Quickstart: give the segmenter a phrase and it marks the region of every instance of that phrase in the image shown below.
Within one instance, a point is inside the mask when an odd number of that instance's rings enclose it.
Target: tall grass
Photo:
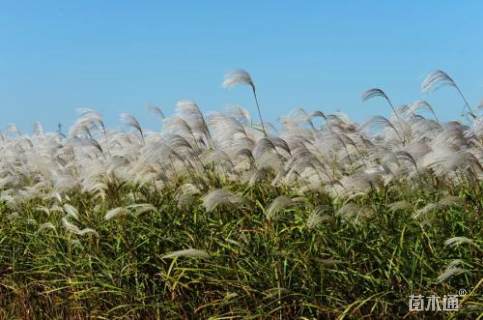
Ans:
[[[164,121],[160,132],[149,132],[130,114],[121,115],[126,131],[106,129],[99,112],[84,109],[66,137],[60,133],[45,133],[38,124],[33,135],[23,135],[12,127],[1,136],[0,179],[1,194],[0,265],[0,318],[61,319],[200,319],[275,318],[280,319],[425,318],[477,318],[483,310],[482,288],[483,252],[482,226],[483,118],[475,113],[466,124],[455,121],[441,124],[430,104],[419,101],[399,108],[389,102],[394,114],[388,117],[377,116],[362,125],[351,121],[347,116],[299,109],[282,120],[279,132],[259,117],[262,130],[252,123],[246,109],[236,109],[205,116],[194,102],[181,100],[174,115],[166,116],[158,107],[155,111]],[[468,291],[457,313],[409,313],[408,302],[410,294],[445,296],[461,289]],[[365,99],[384,93],[381,89],[364,94]],[[423,109],[431,111],[430,120],[416,112]]]

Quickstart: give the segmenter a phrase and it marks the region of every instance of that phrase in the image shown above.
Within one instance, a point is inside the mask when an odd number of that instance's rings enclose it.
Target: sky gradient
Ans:
[[[436,69],[443,69],[454,78],[472,105],[477,105],[483,96],[483,18],[483,1],[407,1],[403,2],[359,1],[217,1],[115,1],[111,0],[55,1],[0,1],[0,130],[15,122],[21,130],[30,131],[34,121],[40,121],[47,130],[55,130],[59,121],[67,128],[76,119],[76,108],[91,107],[102,113],[109,126],[119,127],[119,113],[132,112],[146,127],[157,128],[157,122],[145,107],[149,104],[159,105],[167,115],[173,112],[176,101],[182,99],[194,99],[204,111],[221,111],[234,104],[243,105],[254,115],[256,110],[248,89],[243,87],[226,90],[221,87],[224,73],[241,67],[250,72],[256,84],[265,118],[274,121],[298,107],[330,113],[340,110],[359,122],[377,114],[387,115],[389,111],[382,101],[361,102],[360,94],[371,87],[382,87],[397,106],[423,97],[432,104],[441,120],[461,119],[462,102],[452,89],[444,88],[428,95],[420,94],[420,85],[426,74]]]

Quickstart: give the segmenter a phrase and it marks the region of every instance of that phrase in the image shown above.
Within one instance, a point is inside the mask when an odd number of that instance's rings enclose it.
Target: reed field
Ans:
[[[224,87],[243,85],[253,98],[254,117],[242,107],[203,114],[194,101],[179,101],[173,113],[154,107],[148,110],[160,119],[160,130],[146,130],[133,115],[121,113],[122,130],[106,128],[100,113],[90,109],[81,109],[77,121],[65,132],[46,132],[37,123],[32,134],[22,134],[13,124],[0,135],[0,319],[456,319],[483,319],[483,106],[471,105],[453,79],[443,71],[432,72],[420,86],[426,97],[439,94],[434,89],[453,90],[461,97],[462,117],[449,122],[439,121],[438,108],[423,100],[396,106],[382,89],[374,88],[361,94],[370,115],[372,99],[385,99],[389,116],[374,116],[364,123],[355,123],[345,114],[328,114],[321,110],[295,110],[275,124],[264,121],[263,105],[259,105],[255,83],[246,71],[239,70],[225,76]],[[410,295],[453,295],[461,293],[456,311],[409,311],[408,302]]]

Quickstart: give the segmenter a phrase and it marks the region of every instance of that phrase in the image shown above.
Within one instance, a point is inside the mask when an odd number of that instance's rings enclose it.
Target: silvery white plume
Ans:
[[[77,220],[79,219],[79,214],[77,209],[71,205],[69,204],[64,204],[63,208],[67,215],[68,216],[70,216]]]
[[[202,202],[203,200],[203,205],[207,211],[212,211],[218,206],[224,204],[237,204],[243,201],[242,197],[231,192],[221,189],[216,190],[212,191],[203,197]]]
[[[329,220],[330,216],[326,214],[324,215],[323,213],[329,210],[330,206],[322,205],[312,210],[307,219],[306,224],[307,228],[309,229],[313,229],[315,228],[323,222]]]
[[[161,257],[163,259],[170,259],[180,257],[201,258],[208,258],[209,254],[205,251],[204,250],[194,249],[190,248],[190,249],[179,250],[166,254]]]
[[[78,226],[72,223],[68,220],[69,216],[66,216],[61,219],[63,225],[66,230],[67,231],[72,233],[78,235],[82,236],[88,234],[92,234],[97,237],[99,237],[99,235],[95,229],[89,228],[80,229]]]
[[[448,239],[444,242],[445,246],[455,247],[460,245],[463,244],[468,244],[477,248],[479,248],[477,244],[472,240],[466,237],[462,236],[458,236],[456,237],[455,237]]]
[[[285,209],[291,205],[293,201],[292,200],[292,199],[286,196],[281,195],[274,199],[266,211],[265,214],[268,220],[273,220],[279,212]]]
[[[469,113],[475,120],[476,116],[470,105],[460,89],[456,83],[448,74],[441,70],[437,70],[430,73],[424,80],[421,85],[422,92],[430,92],[436,90],[441,87],[445,86],[449,86],[455,88],[460,96],[464,102],[465,107],[468,109]]]
[[[247,85],[251,87],[257,108],[259,118],[263,133],[267,137],[267,132],[265,126],[261,113],[260,105],[259,104],[257,95],[255,85],[249,73],[245,70],[239,69],[225,75],[225,78],[222,85],[226,88],[229,88],[239,84]]]
[[[392,106],[392,102],[383,90],[379,88],[374,88],[364,91],[361,96],[363,102],[367,101],[375,97],[381,97],[388,102],[388,104]]]
[[[440,283],[444,282],[450,278],[454,276],[459,275],[465,273],[469,273],[469,271],[462,267],[460,267],[465,265],[464,261],[460,259],[455,259],[450,262],[445,269],[438,277],[436,280],[437,283]]]
[[[118,217],[125,216],[129,214],[129,212],[126,208],[122,207],[118,207],[110,210],[105,214],[105,220],[110,220]]]
[[[427,101],[423,100],[417,100],[408,106],[408,112],[414,114],[417,110],[421,109],[425,109],[432,113],[432,114],[437,122],[439,122],[439,121],[434,110],[430,104]]]
[[[166,118],[165,117],[165,116],[161,108],[156,106],[150,106],[149,109],[151,112],[157,115],[162,119]]]
[[[405,200],[400,200],[402,201],[397,201],[390,204],[388,206],[389,211],[394,212],[395,212],[399,210],[407,210],[411,208],[412,206],[412,204]]]
[[[441,70],[438,70],[431,72],[423,81],[421,85],[421,90],[424,92],[430,92],[447,85],[449,86],[456,87],[456,83],[454,81],[448,74]]]
[[[241,84],[244,85],[248,85],[254,88],[254,83],[249,73],[246,71],[242,69],[237,69],[239,70],[236,70],[226,74],[223,83],[223,87],[228,88]]]
[[[133,128],[138,131],[140,135],[142,140],[144,141],[144,135],[143,130],[140,124],[136,118],[132,115],[128,113],[121,113],[120,118],[121,122]]]
[[[153,205],[149,203],[141,203],[139,204],[134,204],[130,205],[127,207],[129,210],[133,210],[133,213],[135,217],[138,217],[146,213],[151,212],[157,212],[157,208]]]
[[[198,195],[200,192],[199,188],[195,185],[190,183],[186,183],[179,187],[176,195],[177,203],[178,208],[184,208],[191,204],[194,200],[195,195]]]
[[[45,230],[56,230],[55,226],[50,222],[46,222],[48,223],[44,223],[39,226],[38,230],[39,232]]]

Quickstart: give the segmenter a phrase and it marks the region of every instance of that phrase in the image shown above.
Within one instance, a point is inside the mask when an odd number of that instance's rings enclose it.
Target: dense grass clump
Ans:
[[[13,125],[0,136],[0,318],[47,319],[240,319],[302,319],[481,318],[483,310],[482,289],[483,128],[482,107],[472,108],[453,79],[440,70],[433,73],[422,83],[424,92],[445,85],[455,88],[465,103],[464,121],[440,122],[433,107],[424,100],[397,107],[379,87],[365,91],[362,99],[383,98],[394,113],[389,117],[375,116],[362,125],[352,121],[345,115],[299,109],[282,119],[278,128],[263,120],[254,80],[241,69],[225,77],[224,85],[230,87],[239,84],[251,87],[260,123],[255,123],[243,107],[205,115],[193,101],[178,101],[175,114],[168,117],[158,108],[151,108],[161,118],[161,131],[146,131],[132,114],[121,114],[121,120],[130,130],[113,130],[106,127],[99,112],[85,109],[68,132],[45,133],[38,123],[32,135],[23,135]],[[461,293],[459,311],[410,312],[408,305],[410,295],[443,296]],[[427,119],[420,112],[430,112]]]
[[[482,311],[482,206],[481,185],[450,190],[418,188],[407,185],[393,185],[355,197],[348,201],[337,201],[321,193],[293,194],[287,189],[261,184],[252,187],[230,183],[229,190],[240,195],[240,204],[221,203],[210,212],[206,211],[199,197],[180,209],[174,188],[159,194],[142,187],[129,185],[110,185],[112,196],[101,201],[79,191],[50,202],[33,199],[20,207],[21,215],[3,206],[1,210],[2,225],[0,229],[1,307],[3,318],[107,318],[111,319],[222,318],[361,318],[369,314],[373,318],[419,317],[444,318],[451,313],[408,313],[408,299],[411,294],[438,295],[452,294],[463,288],[467,290],[457,317],[474,318]],[[67,209],[76,225],[96,231],[82,233],[61,224]],[[447,266],[458,258],[458,272],[445,276]],[[455,245],[445,245],[446,240],[464,235],[468,240]],[[126,208],[106,221],[106,213],[113,208]],[[445,206],[422,212],[421,209],[445,201]],[[287,201],[277,207],[275,203],[282,195]]]

